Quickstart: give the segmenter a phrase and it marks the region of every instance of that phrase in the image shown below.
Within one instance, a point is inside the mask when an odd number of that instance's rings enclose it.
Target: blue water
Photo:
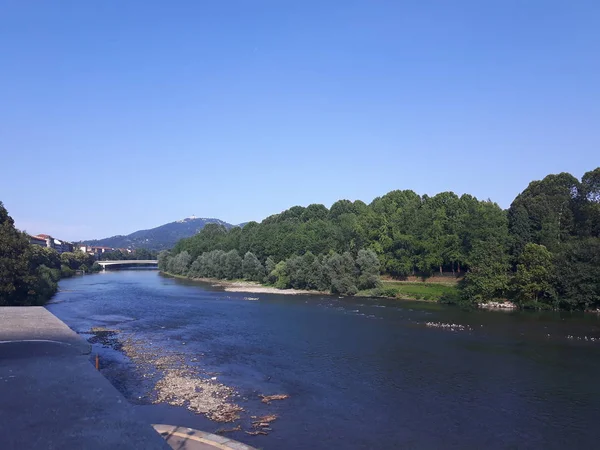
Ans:
[[[496,449],[513,448],[558,449],[567,448],[598,448],[600,409],[600,341],[600,319],[592,314],[462,311],[457,308],[417,302],[328,297],[230,293],[207,286],[161,276],[155,271],[129,271],[109,272],[60,281],[61,290],[48,309],[77,331],[85,334],[93,325],[119,329],[122,336],[130,336],[159,348],[175,350],[239,392],[236,402],[246,409],[239,422],[248,431],[252,415],[278,414],[270,435],[252,437],[240,431],[228,436],[263,449],[478,448]],[[154,377],[145,378],[139,367],[113,347],[94,344],[94,352],[100,355],[103,374],[115,384],[149,422],[189,426],[213,432],[223,426],[180,407],[150,404]],[[258,394],[289,394],[291,398],[267,405],[261,403]],[[468,330],[456,331],[426,326],[427,322],[464,325]]]

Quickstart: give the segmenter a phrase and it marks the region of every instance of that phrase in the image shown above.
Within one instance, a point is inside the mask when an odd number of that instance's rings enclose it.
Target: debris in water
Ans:
[[[233,389],[224,385],[211,382],[182,370],[170,370],[156,385],[157,397],[155,403],[160,403],[164,402],[174,406],[186,406],[189,410],[201,414],[212,420],[219,422],[232,422],[239,419],[239,413],[244,409],[227,401],[234,393]]]
[[[271,414],[271,415],[262,416],[260,417],[252,416],[253,419],[257,419],[252,422],[253,426],[261,426],[266,423],[266,426],[277,419],[276,415]]]
[[[259,395],[262,399],[261,401],[266,404],[270,404],[271,401],[276,400],[281,400],[289,398],[289,394],[276,394],[274,395]]]
[[[118,347],[118,340],[116,336],[120,331],[120,330],[104,328],[105,327],[92,327],[89,332],[89,333],[94,335],[87,340],[92,344],[100,344],[106,347]]]
[[[231,432],[240,431],[241,431],[241,425],[237,425],[236,427],[230,428],[229,429],[221,428],[216,431],[216,434],[223,434]]]

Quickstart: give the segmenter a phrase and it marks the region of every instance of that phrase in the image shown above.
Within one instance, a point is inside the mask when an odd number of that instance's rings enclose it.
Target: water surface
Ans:
[[[596,448],[600,435],[597,426],[600,415],[600,341],[600,320],[592,314],[462,311],[457,308],[418,302],[309,296],[231,293],[206,286],[161,276],[155,271],[128,270],[103,273],[60,281],[61,290],[47,308],[75,330],[84,333],[94,326],[114,328],[159,348],[176,349],[219,381],[236,389],[241,396],[235,400],[247,410],[239,422],[249,430],[250,416],[274,413],[279,416],[268,436],[251,437],[240,431],[229,436],[263,449],[400,448]],[[94,352],[99,352],[104,374],[132,401],[149,422],[189,426],[213,432],[222,426],[179,407],[149,404],[154,378],[145,375],[117,350],[94,343]],[[259,402],[258,394],[290,394],[290,398],[267,406]],[[429,323],[466,326],[465,332],[425,325]]]

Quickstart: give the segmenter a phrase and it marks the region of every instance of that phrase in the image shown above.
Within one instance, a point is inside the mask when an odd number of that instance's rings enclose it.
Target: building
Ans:
[[[39,237],[35,236],[29,236],[30,240],[30,244],[34,245],[38,245],[44,247],[46,247],[46,239],[44,238]]]
[[[45,234],[39,234],[34,236],[30,236],[30,243],[34,245],[38,245],[43,247],[55,249],[58,253],[71,252],[73,251],[74,247],[72,243],[56,239],[49,235]]]
[[[52,247],[60,253],[68,252],[72,252],[74,248],[73,244],[65,241],[61,241],[57,239],[54,239],[54,247]]]
[[[92,253],[98,256],[102,255],[101,254],[109,252],[114,251],[114,248],[102,246],[90,246]]]

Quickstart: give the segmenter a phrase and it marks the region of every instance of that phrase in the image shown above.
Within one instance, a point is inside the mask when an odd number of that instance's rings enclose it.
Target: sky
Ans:
[[[568,172],[578,177],[600,165],[600,4],[597,0],[341,1],[222,0],[206,1],[0,1],[0,198],[19,228],[33,234],[46,233],[67,240],[100,238],[150,228],[190,216],[219,218],[232,224],[261,219],[295,205],[330,204],[340,199],[369,201],[394,189],[411,189],[422,195],[448,191],[494,200],[505,209],[530,182],[551,173]]]

